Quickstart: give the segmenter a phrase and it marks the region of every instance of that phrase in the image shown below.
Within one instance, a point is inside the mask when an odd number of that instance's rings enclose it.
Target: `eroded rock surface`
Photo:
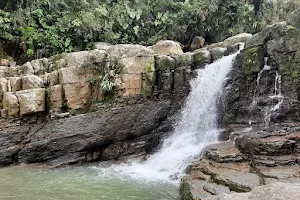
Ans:
[[[299,132],[300,128],[300,124],[284,124],[280,125],[276,125],[267,129],[253,132],[241,132],[239,136],[235,133],[234,140],[208,146],[203,153],[202,159],[191,166],[189,174],[183,181],[181,187],[181,200],[223,199],[272,199],[272,197],[278,196],[281,192],[272,194],[268,192],[265,193],[266,197],[260,196],[265,191],[270,191],[267,189],[281,185],[278,189],[283,192],[290,186],[296,187],[290,192],[294,193],[299,190],[300,178],[300,156],[299,152],[300,138]],[[236,192],[244,194],[231,194]],[[214,191],[219,191],[222,188],[221,192],[211,192]],[[288,199],[287,196],[281,199]],[[207,187],[211,188],[208,191]],[[277,183],[282,182],[282,184]]]

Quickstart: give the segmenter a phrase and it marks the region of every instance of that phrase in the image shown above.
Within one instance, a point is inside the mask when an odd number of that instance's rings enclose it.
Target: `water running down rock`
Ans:
[[[216,62],[206,66],[205,69],[199,70],[197,72],[199,76],[191,81],[191,91],[182,110],[180,119],[176,125],[174,133],[164,141],[161,149],[153,155],[144,163],[138,163],[134,162],[129,165],[113,166],[113,171],[117,171],[117,173],[124,174],[138,179],[143,178],[150,181],[160,180],[165,181],[173,181],[177,182],[184,176],[186,169],[191,162],[200,156],[203,149],[209,144],[217,142],[219,133],[218,126],[218,103],[226,78],[232,67],[233,61],[238,53],[224,57]],[[104,172],[107,174],[109,170]]]

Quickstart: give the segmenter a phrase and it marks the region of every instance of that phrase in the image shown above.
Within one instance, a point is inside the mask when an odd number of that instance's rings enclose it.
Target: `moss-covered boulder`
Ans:
[[[147,96],[152,96],[153,92],[155,88],[155,84],[156,78],[155,72],[148,72],[143,74],[142,85],[142,95]]]
[[[172,57],[164,55],[159,55],[155,56],[155,64],[158,71],[162,71],[166,70],[175,69],[175,61]]]
[[[220,47],[216,47],[216,48],[211,49],[211,54],[213,62],[218,60],[224,56],[226,51],[227,51],[227,48]]]
[[[286,38],[288,49],[291,53],[293,51],[297,51],[299,50],[300,52],[300,29],[295,28],[297,27],[292,26],[288,26],[287,33],[287,40]]]
[[[200,49],[193,52],[193,67],[197,69],[200,68],[204,67],[207,64],[211,63],[211,55],[209,51],[204,49]]]
[[[187,67],[192,65],[193,59],[193,54],[189,52],[190,53],[185,53],[176,57],[175,60],[176,64],[176,68]]]
[[[260,46],[255,46],[257,47],[252,47],[244,50],[243,53],[243,61],[242,65],[243,73],[246,75],[250,75],[256,73],[258,73],[262,68],[264,64],[264,57],[263,48]]]
[[[289,14],[288,18],[287,19],[287,24],[291,26],[293,26],[299,28],[300,28],[300,9],[298,9]]]

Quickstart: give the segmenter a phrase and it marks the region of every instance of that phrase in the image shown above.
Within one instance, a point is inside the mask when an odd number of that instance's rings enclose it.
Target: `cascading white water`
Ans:
[[[148,160],[143,163],[133,162],[129,165],[125,165],[113,166],[115,173],[128,175],[134,178],[150,180],[151,181],[156,180],[169,181],[179,179],[184,173],[186,168],[195,158],[199,157],[204,147],[211,143],[218,141],[218,134],[219,134],[217,122],[218,112],[217,102],[221,94],[224,82],[232,67],[233,60],[238,53],[224,57],[218,61],[206,66],[205,69],[198,70],[198,77],[191,81],[191,91],[188,97],[185,105],[182,110],[181,117],[178,122],[172,135],[164,141],[163,145],[160,151],[151,156]]]
[[[283,96],[281,92],[281,76],[277,70],[275,79],[274,88],[275,88],[274,95],[268,97],[273,101],[277,101],[278,102],[274,104],[276,105],[266,107],[264,110],[264,125],[268,127],[271,121],[271,117],[280,107],[283,102],[284,97]],[[268,71],[272,69],[267,63],[268,62],[268,58],[266,56],[265,60],[265,64],[263,68],[258,74],[256,82],[256,87],[254,93],[252,102],[250,108],[253,109],[257,106],[258,100],[257,91],[260,85],[261,76],[262,76],[265,71]],[[249,124],[251,127],[252,123],[252,119],[249,120]]]

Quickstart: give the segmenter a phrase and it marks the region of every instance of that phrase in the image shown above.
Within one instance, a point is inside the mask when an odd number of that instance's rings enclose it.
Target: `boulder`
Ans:
[[[286,22],[277,22],[279,23],[274,23],[276,24],[266,26],[261,32],[255,34],[247,40],[245,44],[245,48],[261,45],[263,45],[266,41],[276,39],[287,36],[286,35],[287,30],[287,26]]]
[[[8,91],[8,80],[5,78],[0,78],[0,93],[3,93]]]
[[[194,37],[191,44],[189,49],[191,50],[189,51],[195,51],[193,50],[199,49],[203,47],[205,43],[205,38],[201,36],[197,36],[195,37]]]
[[[72,84],[87,80],[86,79],[85,68],[81,67],[70,67],[66,68],[61,68],[58,70],[59,76],[58,74],[59,80],[59,84]],[[54,78],[56,78],[54,73]]]
[[[300,183],[288,183],[276,182],[278,183],[274,183],[258,187],[247,193],[239,193],[223,194],[215,196],[211,196],[206,198],[203,198],[203,200],[269,200],[273,199],[284,200],[291,200],[300,199]]]
[[[174,73],[174,89],[179,89],[184,87],[185,85],[185,81],[184,72],[185,68],[176,68],[175,72]]]
[[[210,64],[211,62],[211,56],[210,52],[206,49],[199,49],[193,52],[193,67],[196,69],[203,68],[206,64]]]
[[[4,66],[0,66],[0,78],[5,78],[6,76],[7,70],[8,72],[8,67]]]
[[[148,73],[143,73],[142,76],[142,89],[141,91],[142,95],[151,97],[155,88],[156,75],[155,72],[146,72]]]
[[[78,109],[83,108],[91,99],[91,86],[89,82],[79,82],[81,83],[77,83],[67,84],[63,85],[63,89],[68,108],[75,110]]]
[[[22,79],[19,77],[9,77],[8,80],[10,84],[10,88],[9,88],[11,92],[15,92],[21,90],[22,86]]]
[[[187,67],[191,66],[193,61],[193,54],[189,52],[187,53],[185,53],[180,55],[176,57],[175,56],[176,68]]]
[[[158,71],[162,71],[175,69],[175,61],[172,57],[164,55],[158,55],[156,56],[155,57],[155,65]]]
[[[122,80],[123,84],[122,87],[124,90],[124,96],[130,96],[137,95],[141,94],[142,82],[142,75],[140,74],[125,74],[122,76]]]
[[[224,56],[226,51],[227,51],[227,48],[219,47],[217,47],[210,50],[210,51],[212,59],[213,62],[218,60]]]
[[[298,9],[294,11],[288,15],[287,20],[287,25],[292,26],[296,28],[300,28],[300,9]]]
[[[9,66],[10,61],[7,59],[0,59],[0,66]]]
[[[37,89],[33,89],[18,91],[16,93],[17,98],[18,96],[20,107],[20,115],[36,113],[45,111],[45,89],[43,88],[39,88]]]
[[[260,46],[255,46],[257,47],[253,47],[245,49],[242,53],[243,57],[243,62],[242,66],[243,72],[245,75],[250,75],[254,73],[257,73],[263,68],[264,64],[264,57],[263,48]]]
[[[14,93],[10,92],[6,92],[5,94],[4,92],[3,99],[3,108],[8,111],[7,112],[8,116],[17,116],[19,113],[20,108],[19,106],[19,102],[17,97]]]
[[[183,54],[183,49],[182,51],[180,43],[174,41],[168,40],[161,40],[163,41],[158,41],[152,48],[155,53],[155,54],[159,54],[171,56],[177,56]]]
[[[50,111],[51,109],[54,113],[58,113],[60,112],[64,102],[63,95],[63,89],[62,85],[56,85],[51,87],[50,87],[49,91],[49,95]]]
[[[34,70],[33,67],[30,62],[26,62],[26,63],[22,65],[23,73],[29,75],[30,75],[34,74]]]
[[[59,84],[59,73],[56,69],[55,71],[53,71],[50,73],[45,73],[43,79],[45,86],[51,86],[49,87]]]
[[[155,65],[154,54],[153,50],[152,50],[140,45],[133,45],[126,44],[122,45],[115,45],[110,47],[107,52],[108,52],[109,58],[110,63],[114,64],[116,68],[121,68],[121,71],[125,74],[139,74],[144,72],[146,73],[155,71]]]
[[[39,75],[43,74],[48,71],[49,62],[47,58],[41,58],[43,59],[33,60],[30,62],[32,67],[33,67],[34,73],[34,74]]]
[[[16,76],[14,77],[19,76],[22,74],[23,74],[23,67],[19,66],[11,66],[13,67],[8,67],[7,73],[6,76]]]
[[[111,44],[103,42],[97,42],[95,43],[94,44],[94,48],[99,50],[103,50],[107,51],[111,46]]]
[[[158,90],[161,90],[168,91],[172,89],[173,77],[173,73],[170,72],[170,70],[163,70],[165,71],[160,71],[158,74],[157,80],[158,82]]]
[[[59,80],[59,84],[70,84],[88,81],[93,78],[97,79],[100,74],[99,67],[103,67],[106,63],[106,52],[98,50],[94,50],[92,51],[86,51],[78,52],[67,54],[64,58],[59,61],[60,62],[64,61],[65,64],[59,63],[57,64]],[[53,72],[51,76],[53,79],[51,84],[56,84],[57,73]]]
[[[232,37],[225,39],[223,43],[225,47],[228,47],[235,44],[240,43],[244,43],[252,37],[252,34],[246,33],[242,33],[237,35],[236,35]]]
[[[44,87],[44,81],[39,77],[35,75],[26,75],[21,77],[22,81],[22,90],[32,89],[36,88],[40,88]]]

